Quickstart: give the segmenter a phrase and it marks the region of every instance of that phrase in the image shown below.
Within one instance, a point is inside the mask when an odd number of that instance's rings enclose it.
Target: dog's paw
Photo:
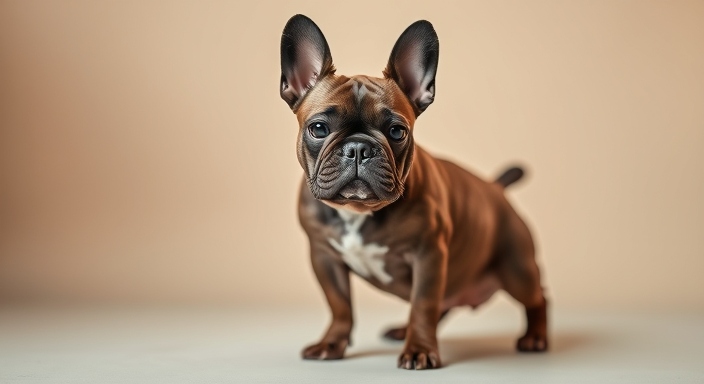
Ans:
[[[386,331],[383,335],[383,338],[394,341],[404,341],[406,336],[407,327],[403,327],[391,328]]]
[[[398,367],[409,370],[413,369],[418,370],[440,368],[441,364],[437,350],[430,350],[419,348],[413,350],[406,348],[403,353],[399,356],[398,363]]]
[[[302,352],[302,358],[309,360],[334,360],[343,358],[345,350],[348,345],[348,340],[341,340],[340,341],[332,342],[322,341],[316,344],[311,345],[305,348]]]
[[[518,339],[516,345],[516,349],[521,352],[545,352],[548,348],[548,342],[546,334],[535,332],[531,332],[529,331],[522,337]]]

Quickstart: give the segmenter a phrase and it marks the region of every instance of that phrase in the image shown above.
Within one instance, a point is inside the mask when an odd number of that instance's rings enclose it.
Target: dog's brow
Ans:
[[[331,106],[327,108],[320,114],[323,114],[327,116],[334,115],[338,113],[338,108],[335,106]]]
[[[384,107],[385,108],[381,108],[380,113],[384,118],[385,123],[387,124],[396,123],[401,123],[408,126],[409,123],[403,115],[401,115],[388,108]]]
[[[308,118],[308,122],[312,119],[320,118],[323,117],[328,118],[331,116],[338,114],[339,110],[336,106],[330,106],[328,107],[322,111],[314,114]]]

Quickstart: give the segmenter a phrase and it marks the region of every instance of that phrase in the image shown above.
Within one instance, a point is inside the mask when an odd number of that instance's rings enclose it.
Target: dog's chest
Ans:
[[[367,278],[373,277],[384,284],[388,284],[392,281],[392,277],[385,269],[385,257],[390,247],[374,243],[365,243],[361,230],[362,226],[369,215],[351,213],[340,209],[338,212],[343,222],[344,228],[339,241],[334,238],[329,238],[328,240],[332,247],[340,253],[343,260],[353,271],[362,277]]]

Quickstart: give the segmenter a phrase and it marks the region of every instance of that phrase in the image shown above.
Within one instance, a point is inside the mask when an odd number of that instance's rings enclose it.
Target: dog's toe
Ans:
[[[302,352],[302,358],[308,360],[333,360],[342,359],[346,348],[349,342],[342,340],[344,341],[330,342],[322,342],[308,346]]]
[[[522,337],[518,339],[516,346],[517,350],[521,352],[545,352],[548,348],[548,341],[546,335],[541,334],[537,333],[528,332]]]
[[[398,361],[398,367],[408,370],[413,370],[411,369],[420,370],[440,368],[441,365],[438,353],[434,351],[426,351],[422,352],[413,353],[409,352],[405,352],[400,355]]]

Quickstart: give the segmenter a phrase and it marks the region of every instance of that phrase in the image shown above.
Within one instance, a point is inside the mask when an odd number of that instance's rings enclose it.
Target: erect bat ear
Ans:
[[[289,19],[283,31],[281,41],[281,72],[280,94],[293,110],[294,106],[317,81],[327,75],[335,72],[329,47],[323,34],[316,24],[306,16],[298,14]]]
[[[387,78],[393,79],[400,87],[411,102],[417,115],[421,113],[434,101],[435,93],[435,80],[439,54],[439,41],[436,33],[431,23],[425,20],[419,20],[411,25],[404,31],[395,44],[383,75]]]

